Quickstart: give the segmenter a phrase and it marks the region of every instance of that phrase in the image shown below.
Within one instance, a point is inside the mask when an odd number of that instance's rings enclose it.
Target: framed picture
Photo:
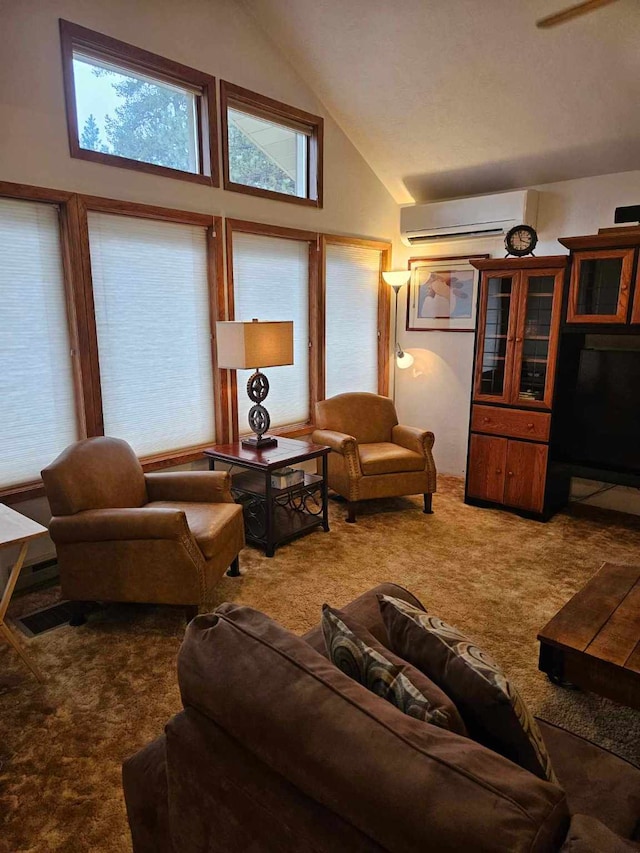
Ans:
[[[471,258],[489,258],[489,254],[472,254],[474,255],[416,258],[410,258],[409,265],[412,274],[410,279],[407,301],[407,316],[406,327],[407,331],[474,331],[476,324],[477,294],[479,271],[473,268],[469,262]]]

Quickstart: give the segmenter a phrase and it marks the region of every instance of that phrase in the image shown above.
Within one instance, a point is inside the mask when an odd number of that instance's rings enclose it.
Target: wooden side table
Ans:
[[[244,448],[240,442],[213,446],[204,450],[211,470],[215,470],[216,461],[231,465],[232,491],[235,500],[243,505],[246,541],[264,548],[267,557],[273,557],[276,547],[320,527],[329,532],[328,513],[327,459],[330,447],[286,438],[278,438],[278,445],[260,450]],[[314,459],[322,459],[322,474],[305,473],[304,482],[280,489],[271,486],[272,471]]]
[[[10,508],[0,503],[0,548],[16,545],[21,545],[18,557],[10,572],[8,582],[0,602],[0,632],[27,665],[38,680],[42,681],[43,677],[39,670],[24,650],[20,642],[5,621],[6,613],[16,584],[27,553],[30,540],[45,536],[48,532],[45,527]]]

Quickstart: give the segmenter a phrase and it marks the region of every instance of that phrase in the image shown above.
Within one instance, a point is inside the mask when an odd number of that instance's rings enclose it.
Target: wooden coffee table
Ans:
[[[609,698],[624,705],[640,709],[640,567],[605,563],[596,574],[545,626],[538,635],[540,643],[539,669],[547,674],[554,683],[582,688]]]

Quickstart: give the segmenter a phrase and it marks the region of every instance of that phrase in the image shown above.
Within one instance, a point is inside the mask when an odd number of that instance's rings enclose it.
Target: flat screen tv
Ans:
[[[587,349],[581,351],[576,385],[574,391],[569,420],[564,431],[562,453],[564,460],[582,466],[608,470],[614,472],[640,474],[640,349]]]

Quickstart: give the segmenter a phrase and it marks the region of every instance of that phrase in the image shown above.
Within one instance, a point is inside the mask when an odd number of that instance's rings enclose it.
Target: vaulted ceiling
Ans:
[[[572,4],[575,0],[327,0],[244,0],[245,7],[311,86],[398,202],[426,201],[640,168],[640,0],[623,0],[550,30],[536,29],[535,20]]]

